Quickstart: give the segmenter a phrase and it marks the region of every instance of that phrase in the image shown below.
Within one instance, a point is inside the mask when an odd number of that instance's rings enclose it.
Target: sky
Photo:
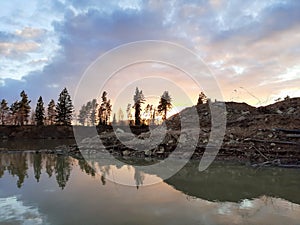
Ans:
[[[202,60],[214,77],[223,96],[222,100],[245,102],[255,106],[273,103],[276,98],[288,96],[300,97],[300,1],[289,0],[227,0],[188,0],[184,1],[142,0],[102,1],[95,0],[75,1],[65,0],[2,0],[0,4],[0,98],[6,98],[10,104],[20,98],[19,93],[24,89],[34,104],[39,96],[43,96],[46,105],[52,98],[56,101],[61,90],[66,86],[72,97],[82,100],[83,105],[89,96],[76,97],[76,89],[89,66],[102,55],[119,46],[133,42],[147,40],[156,40],[172,42],[190,50]],[[112,101],[126,101],[121,98],[117,100],[118,96],[127,96],[128,102],[132,103],[132,96],[137,85],[144,90],[144,95],[156,102],[164,89],[168,89],[175,105],[180,108],[192,103],[196,103],[199,92],[207,88],[193,82],[186,73],[169,65],[145,62],[128,66],[115,73],[112,80],[105,83],[106,74],[101,74],[100,68],[98,80],[100,86],[107,90]],[[150,81],[143,81],[145,74],[150,77],[157,76]],[[157,91],[155,96],[148,91],[149,87]],[[155,80],[159,76],[162,82]],[[182,90],[187,97],[183,98]],[[120,93],[120,89],[128,91]],[[77,103],[76,108],[80,107]]]

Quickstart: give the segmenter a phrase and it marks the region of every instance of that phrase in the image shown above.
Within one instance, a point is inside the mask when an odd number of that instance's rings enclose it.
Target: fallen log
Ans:
[[[298,142],[283,141],[267,140],[258,139],[254,139],[248,138],[250,139],[245,139],[244,141],[252,142],[267,143],[283,144],[288,145],[299,145],[300,147],[300,143]]]
[[[267,160],[269,160],[259,149],[254,146],[253,146],[256,151],[263,157]]]
[[[275,131],[287,133],[292,134],[300,134],[300,129],[291,129],[293,130],[287,129],[278,128],[274,129]]]
[[[286,134],[286,137],[295,138],[300,138],[300,134]]]

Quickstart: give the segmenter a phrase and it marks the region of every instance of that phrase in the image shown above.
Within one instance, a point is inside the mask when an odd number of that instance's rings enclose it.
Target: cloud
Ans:
[[[16,43],[4,42],[0,42],[0,55],[8,57],[17,54],[22,53],[33,52],[38,50],[40,46],[38,43],[34,42],[28,42]]]
[[[216,75],[226,99],[231,99],[233,90],[238,89],[242,94],[246,101],[253,102],[248,94],[238,87],[246,87],[264,99],[273,94],[279,93],[281,84],[285,88],[299,88],[298,72],[288,72],[299,66],[300,48],[299,38],[300,30],[300,3],[296,1],[281,1],[277,0],[263,1],[237,1],[233,0],[225,1],[220,0],[202,1],[191,0],[187,1],[161,1],[157,0],[141,1],[112,1],[100,2],[95,0],[83,1],[67,1],[32,1],[30,10],[22,13],[16,12],[12,6],[7,6],[8,11],[0,24],[0,54],[2,54],[0,69],[2,96],[17,96],[22,88],[27,89],[33,98],[37,98],[41,93],[49,98],[58,95],[57,90],[66,86],[73,92],[87,66],[100,55],[119,45],[134,41],[149,39],[155,39],[171,41],[184,45],[193,50],[202,57]],[[282,76],[289,77],[283,80]]]
[[[33,39],[39,37],[45,33],[45,30],[43,29],[38,29],[30,27],[26,27],[21,30],[16,30],[15,33],[16,35],[24,38]]]

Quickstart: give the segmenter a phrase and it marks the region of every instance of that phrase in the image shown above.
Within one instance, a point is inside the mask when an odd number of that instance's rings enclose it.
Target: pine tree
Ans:
[[[4,125],[5,125],[8,115],[9,111],[9,109],[7,101],[4,99],[3,98],[0,104],[0,110],[1,124]]]
[[[47,111],[47,115],[48,123],[49,125],[53,125],[55,123],[56,113],[55,106],[55,102],[52,98],[48,105]]]
[[[71,98],[66,88],[64,88],[60,94],[59,97],[56,107],[56,124],[61,125],[70,125],[71,123],[73,111],[73,107],[72,103]]]
[[[119,108],[118,113],[118,121],[121,125],[124,121],[124,114],[121,108]]]
[[[91,101],[88,101],[85,107],[87,107],[85,109],[86,117],[86,121],[87,125],[90,125],[90,117],[91,113],[92,105]]]
[[[105,124],[109,124],[109,122],[112,110],[112,106],[110,102],[110,100],[108,100],[106,104],[106,113],[105,120]]]
[[[130,125],[133,123],[132,118],[131,107],[132,109],[131,104],[128,104],[127,107],[126,111],[127,115],[127,118]]]
[[[110,115],[111,117],[112,106],[110,102],[111,101],[107,99],[107,93],[108,92],[104,91],[101,98],[102,98],[102,102],[100,106],[98,111],[99,125],[106,125],[109,123]]]
[[[78,120],[79,123],[84,126],[86,121],[87,115],[86,111],[86,107],[84,103],[79,111]]]
[[[18,101],[15,101],[12,105],[11,103],[10,110],[11,120],[11,124],[16,125],[17,125],[19,116],[19,105],[20,105]]]
[[[36,125],[36,122],[35,111],[33,111],[31,112],[30,121],[31,126],[32,125]]]
[[[113,117],[112,123],[113,125],[117,124],[116,115],[114,112]]]
[[[96,116],[98,104],[96,99],[93,99],[91,102],[91,107],[90,118],[90,122],[93,127],[96,123]]]
[[[134,101],[134,106],[133,106],[135,110],[135,125],[138,126],[141,124],[141,115],[140,117],[141,109],[141,104],[143,104],[145,100],[145,98],[142,92],[142,90],[140,91],[136,86],[136,89],[135,94],[133,99]]]
[[[107,97],[107,93],[105,90],[102,94],[102,98],[101,96],[102,102],[99,108],[98,113],[99,123],[97,124],[101,125],[104,125],[106,120],[106,113]]]
[[[162,119],[165,120],[166,120],[167,116],[167,112],[172,106],[171,102],[171,98],[168,92],[169,91],[164,91],[163,95],[161,97],[158,107],[158,111],[159,113],[163,113],[163,115]]]
[[[37,126],[41,126],[44,125],[45,114],[44,103],[42,97],[40,96],[38,100],[35,112],[35,119]]]
[[[24,123],[28,124],[28,119],[30,115],[30,109],[31,109],[30,105],[29,105],[31,101],[27,99],[29,98],[28,97],[24,90],[20,93],[21,99],[21,101],[19,103],[19,123],[20,125],[24,125]]]

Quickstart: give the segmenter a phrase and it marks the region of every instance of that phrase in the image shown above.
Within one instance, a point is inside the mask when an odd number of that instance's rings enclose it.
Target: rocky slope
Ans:
[[[292,98],[268,106],[256,108],[244,103],[226,102],[226,132],[219,152],[217,158],[224,160],[233,160],[246,161],[252,163],[263,163],[259,165],[288,165],[300,166],[300,106],[300,98]],[[100,138],[106,149],[116,156],[133,157],[154,157],[163,158],[168,156],[175,150],[178,145],[183,145],[195,142],[197,143],[192,158],[201,158],[210,139],[211,125],[211,116],[210,109],[208,104],[204,104],[188,108],[166,120],[167,131],[161,127],[145,133],[135,136],[119,130],[118,138],[113,132],[103,132],[97,137],[86,139],[79,145],[80,149],[84,149],[97,148],[97,144]],[[182,130],[181,124],[181,120],[194,124],[199,123],[200,132],[196,129],[188,129]],[[182,151],[176,152],[176,157],[185,157],[185,150],[181,147]],[[137,145],[140,149],[144,148],[148,150],[135,151]],[[156,143],[155,140],[160,139],[162,135],[164,137],[161,142]],[[195,113],[196,109],[199,117]],[[194,148],[191,144],[190,148]]]

